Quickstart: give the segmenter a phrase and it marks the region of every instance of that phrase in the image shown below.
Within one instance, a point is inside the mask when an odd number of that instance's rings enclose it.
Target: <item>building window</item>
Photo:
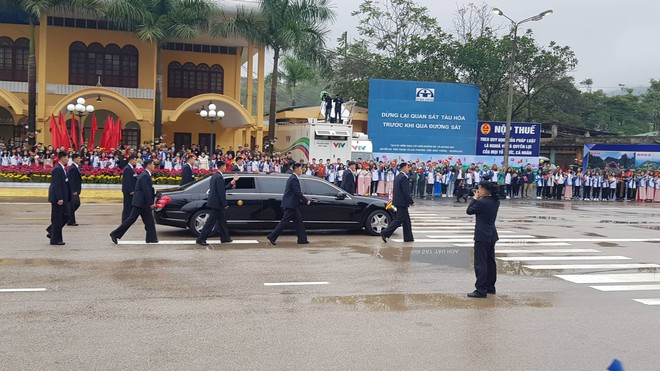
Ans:
[[[26,82],[27,80],[29,46],[29,40],[25,38],[20,38],[15,41],[8,37],[0,37],[0,80],[5,81],[19,81]]]
[[[132,122],[127,123],[122,131],[122,144],[124,145],[131,146],[135,148],[139,148],[140,144],[141,135],[141,131],[140,127],[138,123],[132,121]]]
[[[175,98],[189,98],[197,95],[209,93],[223,94],[224,72],[223,67],[217,64],[210,67],[204,63],[197,65],[189,62],[182,65],[178,62],[171,62],[168,67],[168,97]]]
[[[70,45],[69,56],[69,83],[73,85],[96,85],[100,76],[104,86],[138,88],[138,67],[139,54],[137,48],[131,45],[127,45],[122,48],[115,44],[110,44],[105,47],[99,43],[93,43],[88,46],[81,42],[76,41]]]

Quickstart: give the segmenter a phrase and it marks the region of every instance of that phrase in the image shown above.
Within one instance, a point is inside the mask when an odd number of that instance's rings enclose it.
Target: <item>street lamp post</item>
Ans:
[[[204,108],[200,110],[199,115],[210,122],[210,127],[211,131],[210,138],[210,145],[209,152],[213,153],[215,147],[214,136],[214,124],[216,120],[221,120],[225,115],[224,111],[220,110],[216,111],[217,108],[216,105],[209,101],[208,110]]]
[[[72,116],[77,114],[79,117],[79,123],[78,121],[79,129],[78,133],[79,137],[79,142],[81,146],[84,140],[83,131],[83,117],[90,114],[94,112],[95,108],[92,104],[85,106],[85,99],[81,97],[76,100],[76,104],[70,103],[72,104],[67,105],[67,109],[72,115]]]
[[[517,36],[518,27],[524,23],[542,20],[545,16],[553,14],[553,10],[547,10],[534,16],[521,20],[523,21],[516,22],[505,14],[498,8],[493,8],[492,10],[496,15],[503,16],[511,22],[512,44],[509,71],[507,113],[507,117],[505,134],[504,153],[504,171],[509,167],[509,149],[511,128],[513,104],[514,77],[515,69],[515,60]]]

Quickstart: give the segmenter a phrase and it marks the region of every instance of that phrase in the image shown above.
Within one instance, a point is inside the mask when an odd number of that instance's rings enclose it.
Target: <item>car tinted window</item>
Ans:
[[[256,189],[255,181],[254,177],[241,177],[236,181],[236,185],[234,189],[234,190],[255,191]],[[232,181],[233,177],[229,177],[224,178],[225,182],[225,184],[229,184]]]
[[[330,196],[335,197],[340,191],[329,184],[316,180],[306,179],[303,180],[304,188],[304,193],[311,195]]]
[[[210,175],[208,175],[193,183],[189,183],[181,187],[182,188],[194,193],[204,193],[208,191],[210,179]]]
[[[284,192],[287,179],[286,178],[266,177],[259,177],[260,189],[261,193],[278,194],[283,194]]]

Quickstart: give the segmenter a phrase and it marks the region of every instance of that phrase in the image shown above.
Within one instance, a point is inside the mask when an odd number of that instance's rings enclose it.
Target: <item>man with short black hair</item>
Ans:
[[[276,228],[266,237],[272,245],[276,245],[276,241],[280,233],[292,222],[296,230],[297,240],[297,244],[308,244],[307,236],[299,207],[301,203],[311,205],[311,203],[302,193],[299,178],[302,172],[301,164],[295,162],[292,166],[293,173],[287,181],[281,204],[284,211],[282,219]]]
[[[479,185],[475,194],[474,198],[469,205],[466,211],[467,215],[475,215],[476,219],[474,235],[474,266],[476,278],[475,286],[476,290],[466,295],[469,297],[474,298],[486,298],[488,294],[496,294],[495,286],[497,270],[495,258],[495,244],[498,239],[498,235],[495,224],[500,203],[497,197],[498,189],[496,184],[484,179]]]
[[[226,196],[226,189],[236,188],[236,183],[239,179],[238,174],[234,174],[232,181],[226,185],[222,174],[226,169],[226,163],[222,160],[217,161],[218,171],[212,175],[209,185],[207,206],[210,210],[208,216],[201,232],[196,241],[197,245],[208,246],[206,240],[215,227],[221,238],[221,243],[228,243],[232,242],[229,233],[229,229],[227,221],[227,217],[225,211],[229,206]]]
[[[348,164],[348,169],[343,173],[343,177],[341,187],[344,191],[351,195],[354,195],[356,191],[356,162],[350,160]]]
[[[136,165],[137,161],[137,156],[131,155],[128,159],[128,164],[123,168],[122,184],[123,202],[122,217],[121,219],[122,223],[129,217],[132,206],[132,202],[136,183],[137,183],[137,175],[134,169]]]
[[[195,155],[191,154],[186,157],[186,162],[183,166],[182,169],[182,173],[181,186],[195,181],[193,169],[193,165],[195,161],[196,157]]]
[[[75,153],[71,156],[72,162],[68,172],[69,186],[71,193],[71,200],[69,203],[69,219],[67,225],[70,226],[78,226],[78,223],[76,222],[75,213],[81,205],[80,199],[80,195],[82,188],[82,177],[79,168],[82,158],[78,153]]]
[[[153,160],[149,159],[143,162],[144,171],[139,175],[135,188],[132,203],[132,208],[129,217],[116,229],[109,234],[113,243],[117,244],[117,240],[122,238],[125,233],[135,222],[139,215],[145,226],[147,243],[158,243],[154,219],[152,210],[156,208],[154,196],[155,194],[151,177],[155,167]]]
[[[385,243],[399,226],[403,226],[403,237],[404,242],[413,242],[414,238],[412,232],[411,222],[408,208],[414,205],[414,201],[411,196],[409,188],[409,180],[408,175],[409,171],[409,167],[408,163],[404,162],[399,165],[400,173],[394,178],[392,205],[396,207],[396,213],[394,219],[390,222],[386,228],[381,231],[381,238]]]
[[[63,241],[62,230],[63,226],[68,222],[68,202],[70,201],[71,193],[69,186],[68,174],[64,165],[68,163],[68,153],[61,151],[57,154],[58,162],[53,168],[51,174],[51,182],[49,188],[49,192],[48,199],[51,204],[51,223],[47,228],[47,236],[50,240],[50,245],[66,245]]]

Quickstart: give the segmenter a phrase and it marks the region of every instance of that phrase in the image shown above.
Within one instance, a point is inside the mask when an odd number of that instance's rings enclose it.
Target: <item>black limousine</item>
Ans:
[[[309,206],[301,204],[301,210],[306,229],[314,230],[355,230],[364,228],[369,235],[378,235],[385,228],[394,215],[387,208],[387,199],[349,195],[335,185],[316,177],[308,176],[300,176],[302,192],[313,203]],[[230,206],[227,210],[229,229],[238,230],[266,230],[274,228],[284,214],[280,205],[288,174],[240,173],[235,189],[227,190],[227,197]],[[175,189],[158,190],[156,198],[155,222],[159,224],[189,229],[196,237],[203,227],[208,213],[206,206],[210,175],[194,182]],[[226,182],[230,182],[233,176],[232,172],[224,173]]]

